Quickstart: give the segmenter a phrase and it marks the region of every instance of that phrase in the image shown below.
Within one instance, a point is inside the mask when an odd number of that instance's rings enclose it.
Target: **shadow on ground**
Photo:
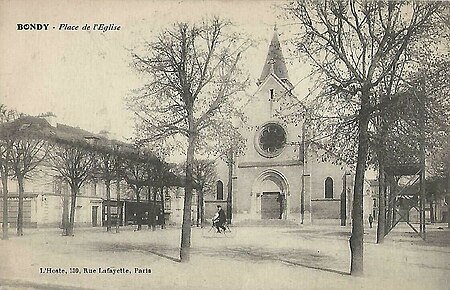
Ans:
[[[333,269],[323,266],[326,265],[333,264],[345,267],[344,263],[331,256],[324,255],[313,250],[297,249],[283,249],[271,248],[271,249],[252,247],[246,246],[248,247],[228,247],[218,250],[215,248],[202,248],[201,250],[195,249],[193,251],[199,254],[208,256],[230,258],[234,260],[238,260],[255,262],[264,261],[276,261],[296,266],[299,266],[346,275],[350,274],[340,269]]]
[[[96,246],[97,250],[103,252],[124,252],[135,251],[145,253],[149,253],[175,262],[180,262],[180,259],[176,257],[179,250],[178,248],[161,245],[149,244],[140,244],[118,243],[102,243],[97,245]]]
[[[297,249],[283,249],[271,248],[271,249],[247,246],[245,247],[235,246],[237,247],[225,247],[218,249],[214,247],[191,248],[191,254],[213,257],[217,259],[227,259],[238,260],[246,262],[253,262],[276,261],[294,266],[298,266],[325,271],[345,275],[349,275],[349,273],[343,270],[346,266],[345,261],[340,261],[334,257],[324,255],[313,250]],[[139,244],[117,243],[101,243],[96,246],[98,251],[111,252],[123,252],[134,251],[151,254],[176,262],[180,262],[178,257],[179,247],[170,247],[165,245],[155,244]],[[329,268],[324,266],[330,264],[338,266],[340,268]]]
[[[314,230],[310,230],[300,229],[298,230],[292,230],[282,232],[285,233],[293,235],[298,235],[303,237],[308,236],[317,238],[318,237],[333,239],[338,238],[343,239],[347,239],[351,236],[351,232],[343,230],[327,230],[319,232],[320,231]]]
[[[426,232],[426,240],[421,239],[418,234],[412,231],[407,233],[403,232],[391,232],[387,237],[395,241],[404,242],[408,242],[415,245],[424,246],[446,247],[450,246],[450,229],[439,228],[435,229],[433,228]]]

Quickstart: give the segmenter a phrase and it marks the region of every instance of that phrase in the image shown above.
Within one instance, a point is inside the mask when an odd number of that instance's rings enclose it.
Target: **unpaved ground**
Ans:
[[[0,289],[206,289],[410,289],[447,289],[450,275],[450,231],[446,228],[440,229],[434,225],[428,227],[428,241],[424,242],[405,227],[397,227],[382,246],[374,244],[375,229],[367,229],[365,237],[365,277],[349,276],[349,249],[348,245],[349,229],[333,226],[309,226],[294,228],[250,227],[236,227],[226,235],[208,232],[208,228],[192,228],[192,258],[190,264],[178,263],[179,229],[173,228],[163,230],[134,232],[132,228],[123,229],[119,234],[107,233],[102,229],[76,229],[75,237],[61,237],[59,230],[49,229],[28,230],[23,237],[12,237],[7,241],[0,241]],[[68,273],[71,267],[80,269],[117,268],[128,268],[132,273],[137,268],[151,269],[151,273],[131,274]],[[62,268],[68,274],[40,274],[40,267]]]

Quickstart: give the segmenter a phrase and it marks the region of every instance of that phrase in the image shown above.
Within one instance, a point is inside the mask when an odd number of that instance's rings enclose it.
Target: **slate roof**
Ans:
[[[286,83],[291,87],[293,86],[289,81],[288,71],[286,66],[285,61],[280,43],[278,37],[278,32],[276,28],[274,28],[274,33],[271,42],[269,46],[268,52],[264,66],[260,77],[258,81],[258,85],[262,83],[266,79],[268,75],[273,74],[277,76],[281,80]]]

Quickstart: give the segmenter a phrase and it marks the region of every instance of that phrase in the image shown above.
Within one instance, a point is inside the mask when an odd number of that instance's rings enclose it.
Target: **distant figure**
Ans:
[[[373,217],[370,213],[368,219],[370,228],[372,228],[373,222]]]
[[[221,229],[226,230],[225,226],[226,220],[226,215],[224,211],[219,204],[218,206],[217,204],[217,211],[212,220],[213,224],[216,228],[218,233],[222,232],[219,230]]]

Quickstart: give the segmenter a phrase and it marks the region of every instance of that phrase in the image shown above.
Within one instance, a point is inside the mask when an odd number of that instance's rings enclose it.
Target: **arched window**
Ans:
[[[219,200],[223,200],[223,183],[220,179],[218,182],[217,180],[217,188],[216,199]]]
[[[325,198],[333,198],[333,179],[331,177],[327,177],[325,180]]]

